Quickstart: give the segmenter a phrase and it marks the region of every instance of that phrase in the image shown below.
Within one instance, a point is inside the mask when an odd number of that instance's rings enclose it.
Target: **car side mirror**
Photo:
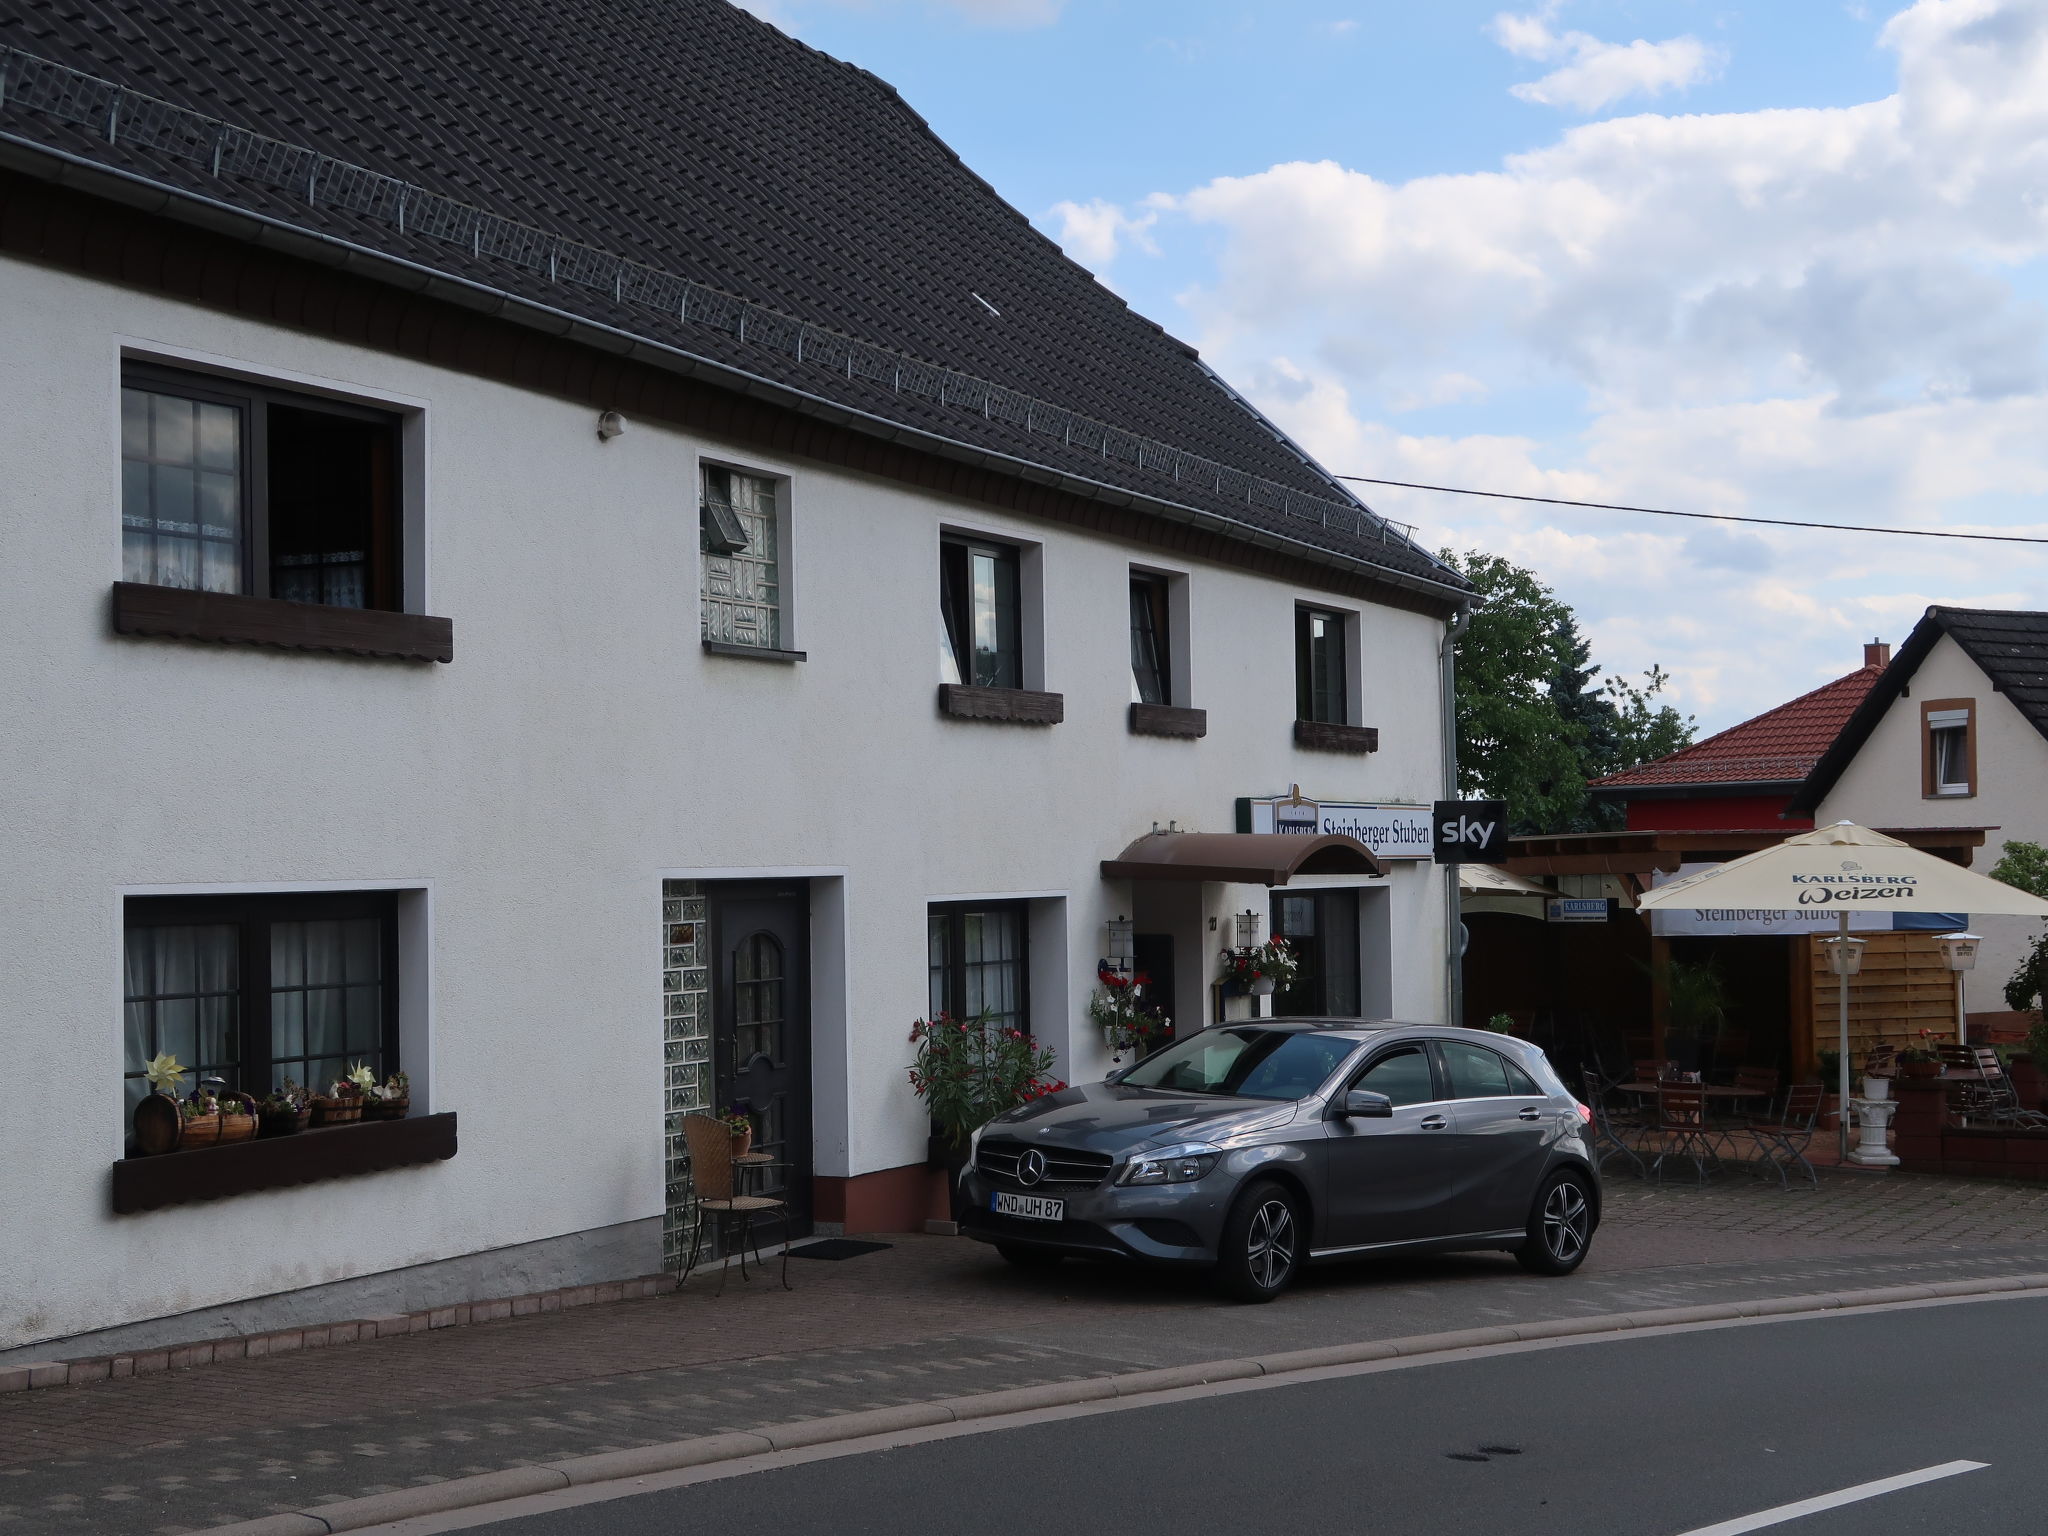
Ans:
[[[1388,1095],[1368,1090],[1354,1089],[1347,1092],[1334,1111],[1334,1118],[1391,1118],[1394,1106]]]
[[[1131,1067],[1123,1067],[1111,1071],[1104,1079],[1105,1084],[1113,1085],[1121,1081],[1132,1069]]]

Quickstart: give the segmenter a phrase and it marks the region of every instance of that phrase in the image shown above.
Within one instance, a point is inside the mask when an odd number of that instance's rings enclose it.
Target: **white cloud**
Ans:
[[[1285,164],[1126,208],[1088,204],[1071,249],[1092,233],[1113,254],[1139,219],[1145,241],[1216,251],[1211,274],[1181,297],[1203,353],[1333,469],[1406,480],[1753,516],[2048,534],[2048,317],[2034,298],[2048,283],[2048,0],[1919,0],[1882,29],[1899,69],[1896,94],[1858,105],[1671,117],[1648,114],[1581,125],[1494,170],[1387,182],[1333,162]],[[1635,673],[1655,659],[1674,671],[1686,705],[1716,727],[1853,668],[1872,634],[1896,640],[1930,601],[2048,607],[2048,550],[1707,524],[1362,487],[1373,504],[1439,542],[1493,549],[1535,567],[1578,607],[1609,669]],[[1399,431],[1401,414],[1442,407],[1462,426],[1452,433]],[[1546,15],[1504,33],[1520,49],[1550,46]],[[1543,430],[1474,430],[1528,419]]]
[[[1098,272],[1110,266],[1127,244],[1150,254],[1158,253],[1150,233],[1159,216],[1156,210],[1137,214],[1128,213],[1120,206],[1099,198],[1084,204],[1066,200],[1054,205],[1049,214],[1058,221],[1057,240],[1073,259]]]
[[[1641,38],[1624,44],[1605,42],[1581,30],[1558,33],[1549,25],[1557,10],[1555,2],[1534,13],[1500,13],[1490,25],[1495,41],[1514,55],[1539,62],[1564,62],[1541,79],[1510,86],[1510,93],[1521,100],[1590,114],[1633,95],[1654,97],[1684,89],[1710,78],[1725,61],[1724,54],[1688,34],[1655,44]]]

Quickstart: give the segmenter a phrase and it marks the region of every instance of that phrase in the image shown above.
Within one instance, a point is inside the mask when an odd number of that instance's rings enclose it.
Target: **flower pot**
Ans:
[[[183,1129],[179,1144],[180,1151],[216,1145],[221,1140],[222,1127],[222,1116],[217,1112],[186,1117],[183,1121]]]
[[[361,1119],[366,1120],[390,1120],[404,1118],[409,1110],[409,1097],[394,1099],[366,1098],[361,1101]]]
[[[258,1118],[252,1113],[224,1113],[221,1118],[220,1144],[229,1144],[254,1139],[258,1133]]]
[[[301,1110],[263,1110],[259,1112],[258,1136],[264,1138],[296,1134],[305,1130],[311,1122],[311,1107]]]
[[[312,1124],[316,1126],[328,1126],[355,1123],[361,1118],[363,1101],[359,1098],[337,1099],[317,1095],[311,1102]]]
[[[1901,1075],[1907,1078],[1925,1080],[1939,1077],[1942,1069],[1940,1061],[1909,1061],[1901,1064]]]
[[[1890,1099],[1891,1078],[1887,1077],[1876,1077],[1864,1076],[1862,1080],[1862,1097],[1867,1100],[1880,1101]]]
[[[744,1132],[734,1133],[730,1136],[731,1146],[731,1155],[735,1158],[743,1157],[749,1154],[752,1147],[754,1135],[752,1127]]]
[[[1275,978],[1268,976],[1260,976],[1253,979],[1250,985],[1252,995],[1262,997],[1272,996],[1277,990],[1277,982]]]
[[[132,1118],[135,1148],[138,1155],[157,1155],[177,1150],[182,1137],[183,1122],[179,1105],[175,1099],[160,1091],[152,1091],[144,1096],[135,1107]]]

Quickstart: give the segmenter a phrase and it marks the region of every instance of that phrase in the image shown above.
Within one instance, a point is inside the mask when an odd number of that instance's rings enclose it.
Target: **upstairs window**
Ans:
[[[1930,798],[1965,797],[1975,795],[1975,755],[1974,700],[1931,700],[1923,704],[1923,795]]]
[[[1168,616],[1169,585],[1165,576],[1133,572],[1130,579],[1130,626],[1133,702],[1160,705],[1171,705],[1174,685]]]
[[[1011,689],[1023,688],[1020,557],[1015,546],[948,536],[941,544],[942,682]]]
[[[1343,614],[1310,608],[1296,610],[1297,720],[1340,725],[1348,722],[1348,683],[1346,649],[1346,618]]]
[[[784,590],[777,480],[710,465],[702,469],[700,516],[702,559],[702,635],[706,641],[774,650],[784,646],[783,594]]]
[[[124,368],[121,406],[123,578],[132,583],[365,609],[402,610],[403,558],[398,486],[399,424],[396,415],[235,381],[132,364]]]

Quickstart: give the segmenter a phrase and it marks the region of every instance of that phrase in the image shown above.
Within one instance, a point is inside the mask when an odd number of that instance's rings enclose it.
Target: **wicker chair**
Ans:
[[[766,1196],[735,1194],[731,1133],[722,1121],[705,1114],[686,1115],[682,1124],[690,1156],[690,1180],[695,1217],[690,1248],[679,1279],[686,1282],[699,1259],[706,1222],[725,1222],[728,1233],[736,1224],[738,1232],[738,1252],[743,1278],[752,1279],[746,1268],[746,1255],[751,1247],[758,1263],[762,1259],[754,1223],[779,1220],[783,1225],[781,1286],[789,1290],[790,1211],[786,1201]],[[721,1271],[719,1290],[722,1295],[729,1265]]]

